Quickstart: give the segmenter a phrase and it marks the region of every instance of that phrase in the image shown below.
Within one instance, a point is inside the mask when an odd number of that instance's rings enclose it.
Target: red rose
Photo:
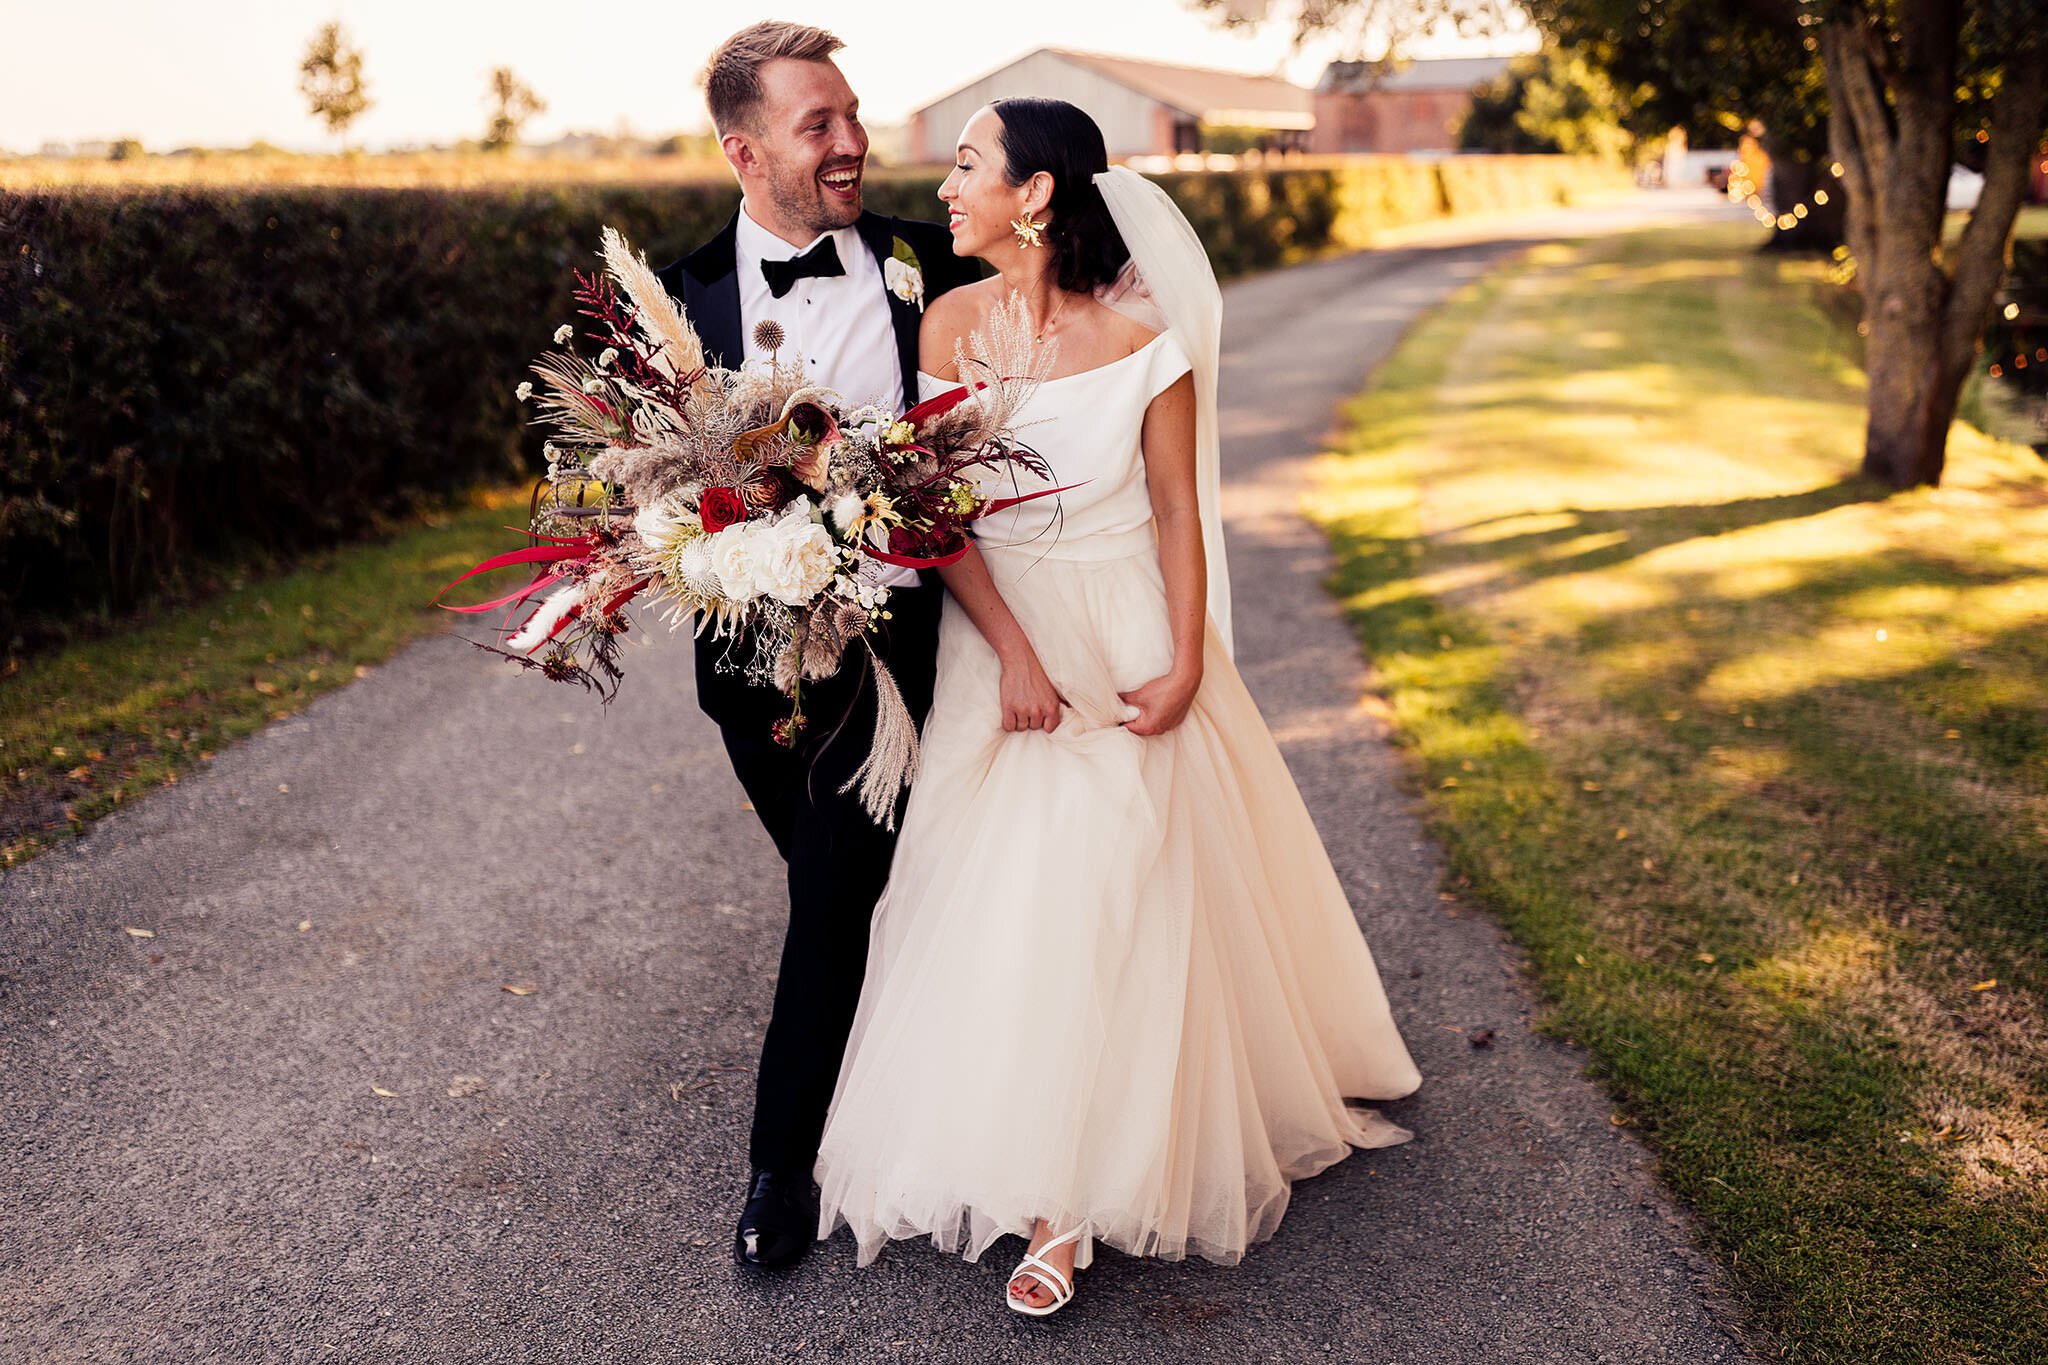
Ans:
[[[717,487],[706,490],[700,501],[700,520],[703,530],[708,534],[714,534],[746,518],[747,512],[746,504],[739,494],[728,488]]]

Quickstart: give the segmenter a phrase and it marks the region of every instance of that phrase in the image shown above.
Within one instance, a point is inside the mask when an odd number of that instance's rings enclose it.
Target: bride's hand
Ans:
[[[1135,735],[1153,736],[1165,733],[1177,727],[1184,721],[1200,685],[1201,676],[1198,668],[1194,670],[1170,672],[1154,679],[1131,691],[1118,694],[1125,703],[1138,713],[1123,722],[1123,727]]]
[[[1020,657],[1004,661],[999,687],[1004,731],[1040,730],[1049,733],[1057,729],[1065,701],[1043,669],[1035,653],[1025,651]]]

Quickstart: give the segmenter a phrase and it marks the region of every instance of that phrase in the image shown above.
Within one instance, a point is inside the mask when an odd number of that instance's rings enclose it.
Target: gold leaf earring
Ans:
[[[1049,225],[1044,222],[1035,221],[1031,212],[1028,208],[1020,218],[1012,220],[1011,226],[1021,248],[1029,249],[1041,246],[1041,232]]]

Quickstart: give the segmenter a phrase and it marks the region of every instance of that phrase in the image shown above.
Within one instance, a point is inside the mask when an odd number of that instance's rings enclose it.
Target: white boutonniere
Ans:
[[[913,304],[922,312],[924,304],[924,284],[919,260],[915,252],[903,238],[897,236],[893,242],[891,258],[884,263],[885,284],[889,291],[902,301]]]

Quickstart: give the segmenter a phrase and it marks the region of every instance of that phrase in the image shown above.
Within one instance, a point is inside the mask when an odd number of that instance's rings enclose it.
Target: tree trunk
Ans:
[[[1955,248],[1943,250],[1942,233],[1954,132],[1960,9],[1948,0],[1906,0],[1898,7],[1896,41],[1887,40],[1870,14],[1832,19],[1819,35],[1830,98],[1830,146],[1849,194],[1848,235],[1861,288],[1869,390],[1864,471],[1899,489],[1938,483],[1944,470],[1947,433],[2004,271],[2007,245],[2048,94],[2048,72],[2038,40],[2008,55],[1992,114],[1983,194]]]

